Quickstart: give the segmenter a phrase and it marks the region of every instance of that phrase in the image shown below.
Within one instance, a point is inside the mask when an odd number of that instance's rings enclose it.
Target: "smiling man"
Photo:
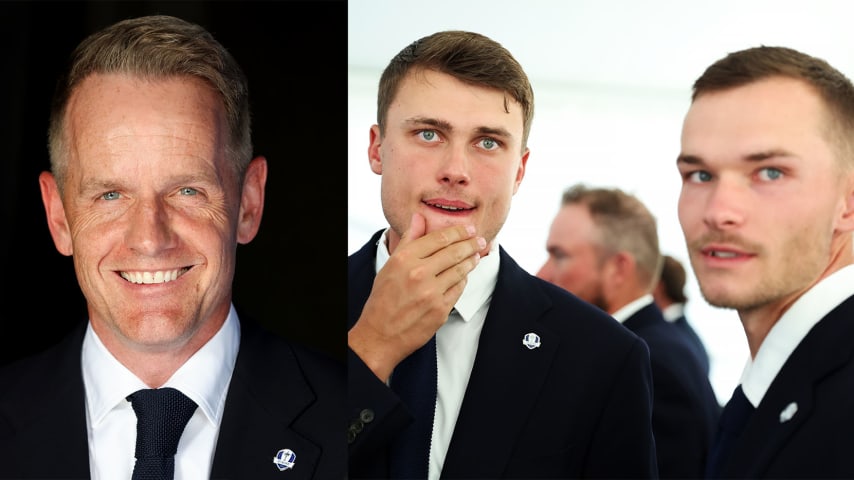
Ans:
[[[850,433],[854,427],[854,286],[852,235],[854,228],[854,88],[848,78],[824,61],[787,48],[762,46],[732,53],[709,67],[695,83],[692,103],[684,120],[678,166],[683,182],[677,210],[691,260],[703,297],[713,305],[737,310],[751,350],[740,383],[725,409],[707,473],[708,477],[771,478],[800,477],[854,477],[854,439]]]
[[[87,37],[73,52],[69,69],[59,82],[50,116],[49,141],[51,168],[39,177],[48,226],[58,252],[71,257],[89,315],[61,344],[1,369],[0,383],[0,478],[200,479],[205,478],[280,478],[282,468],[293,469],[291,478],[345,478],[344,403],[344,366],[264,330],[231,304],[237,246],[252,241],[259,229],[264,205],[267,163],[263,156],[253,156],[247,79],[231,54],[202,27],[175,17],[157,15],[123,20]]]
[[[389,64],[380,78],[377,123],[370,128],[369,163],[373,172],[381,176],[381,202],[389,227],[378,230],[362,248],[348,258],[348,383],[350,460],[349,478],[499,478],[656,477],[657,469],[651,426],[651,385],[649,352],[644,342],[605,313],[564,290],[525,272],[498,243],[497,239],[528,166],[527,140],[533,116],[533,91],[524,71],[511,54],[495,41],[473,32],[445,31],[422,38],[402,50]]]

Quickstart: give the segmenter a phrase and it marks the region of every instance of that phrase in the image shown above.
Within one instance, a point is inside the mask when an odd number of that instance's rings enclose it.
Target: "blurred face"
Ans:
[[[408,227],[412,214],[419,211],[426,219],[428,233],[454,224],[473,224],[478,234],[491,242],[503,225],[509,212],[511,200],[523,178],[528,151],[522,152],[523,116],[519,104],[507,97],[509,113],[505,111],[505,94],[501,91],[465,84],[449,75],[432,71],[409,72],[388,111],[386,134],[381,138],[377,126],[372,126],[369,156],[372,170],[382,176],[381,195],[384,212],[392,229],[389,235],[389,250],[393,251],[401,235]]]
[[[546,262],[537,273],[538,277],[570,291],[582,299],[604,310],[609,311],[604,292],[605,274],[604,267],[600,261],[596,227],[586,206],[575,204],[563,205],[551,224],[546,246],[549,256]]]
[[[834,256],[840,252],[846,240],[837,227],[845,207],[845,195],[832,146],[825,137],[826,112],[818,95],[804,82],[785,78],[772,78],[724,91],[703,94],[694,101],[684,120],[678,166],[683,182],[678,205],[678,212],[692,264],[704,297],[713,305],[745,311],[770,305],[788,305],[826,274]]]
[[[74,93],[67,112],[68,178],[61,198],[52,175],[44,173],[40,181],[52,235],[59,252],[73,257],[76,274],[87,301],[92,326],[108,347],[118,346],[147,351],[161,351],[186,345],[191,338],[212,336],[220,327],[229,311],[237,242],[246,243],[257,233],[267,168],[263,158],[255,159],[247,174],[246,191],[241,198],[236,179],[224,156],[227,134],[224,111],[215,93],[200,80],[185,78],[145,81],[122,75],[114,74],[87,77]]]

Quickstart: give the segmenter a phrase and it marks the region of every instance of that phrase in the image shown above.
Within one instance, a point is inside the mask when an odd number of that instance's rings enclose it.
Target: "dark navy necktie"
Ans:
[[[174,458],[179,440],[186,425],[197,407],[196,403],[174,388],[141,389],[127,397],[137,417],[137,431],[135,453],[136,461],[131,480],[172,480],[174,476]]]
[[[414,417],[413,421],[394,442],[390,451],[390,479],[426,479],[428,474],[429,457],[437,391],[437,364],[436,339],[434,335],[428,342],[405,359],[395,368],[391,381],[391,388],[397,393]]]
[[[706,468],[706,478],[718,478],[734,444],[755,409],[744,394],[740,384],[735,389],[731,398],[726,405],[721,415],[715,441],[708,457]]]

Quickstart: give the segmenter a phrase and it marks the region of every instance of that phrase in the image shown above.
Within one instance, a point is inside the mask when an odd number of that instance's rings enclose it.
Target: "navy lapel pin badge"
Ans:
[[[790,420],[797,413],[798,407],[796,402],[791,402],[780,412],[779,419],[780,423],[784,423]]]
[[[295,454],[292,450],[288,449],[282,449],[277,452],[275,457],[273,458],[273,462],[280,471],[288,470],[293,468],[295,463]]]
[[[528,333],[523,337],[522,344],[530,350],[533,349],[541,347],[541,340],[538,334],[533,333]]]

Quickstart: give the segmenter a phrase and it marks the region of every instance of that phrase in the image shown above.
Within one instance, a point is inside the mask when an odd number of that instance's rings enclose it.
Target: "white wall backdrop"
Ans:
[[[348,16],[348,255],[360,247],[372,233],[386,225],[379,201],[379,178],[370,171],[367,156],[369,127],[375,122],[377,82],[384,66],[401,49],[416,39],[438,30],[464,29],[486,34],[506,46],[527,70],[535,91],[535,115],[529,141],[531,152],[526,175],[498,241],[526,269],[534,274],[547,257],[544,247],[550,223],[558,208],[562,190],[575,182],[618,187],[638,196],[657,216],[662,249],[682,261],[689,273],[687,316],[704,340],[712,358],[711,380],[720,401],[725,402],[738,382],[748,351],[739,320],[733,311],[711,307],[702,298],[690,268],[676,212],[680,181],[675,165],[682,119],[688,108],[691,84],[707,65],[731,51],[762,44],[793,47],[825,59],[851,77],[854,73],[854,29],[850,27],[854,3],[846,0],[780,1],[700,0],[440,0],[417,2],[410,0],[350,0]]]

